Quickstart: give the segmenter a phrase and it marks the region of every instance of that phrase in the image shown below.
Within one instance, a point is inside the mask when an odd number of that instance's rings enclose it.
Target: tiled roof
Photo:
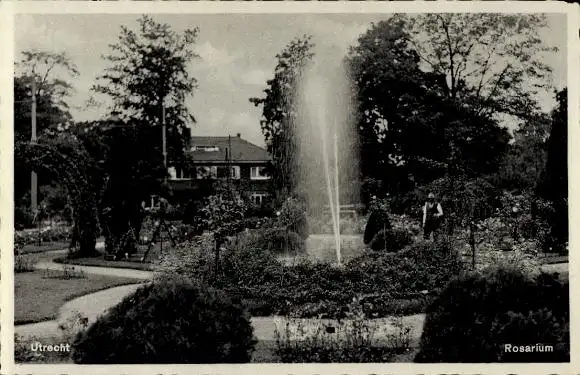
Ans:
[[[264,149],[243,139],[239,136],[192,136],[190,147],[198,146],[213,147],[218,147],[217,151],[190,150],[188,153],[195,162],[222,162],[226,160],[226,151],[231,145],[230,160],[233,162],[266,162],[270,160],[270,154]]]

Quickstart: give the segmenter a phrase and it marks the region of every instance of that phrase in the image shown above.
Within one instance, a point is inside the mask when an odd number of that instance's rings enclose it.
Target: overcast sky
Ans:
[[[199,87],[187,103],[199,122],[193,129],[193,135],[223,135],[241,133],[243,137],[257,144],[264,145],[259,124],[261,111],[248,102],[248,98],[262,95],[266,80],[271,77],[276,63],[275,56],[293,37],[311,33],[317,46],[317,53],[324,53],[325,49],[335,51],[339,47],[344,50],[355,42],[358,36],[366,30],[371,22],[386,19],[388,15],[364,14],[349,15],[311,14],[291,15],[287,14],[265,15],[230,14],[226,15],[153,15],[156,21],[168,23],[177,31],[197,26],[201,29],[195,51],[202,57],[191,64],[190,71],[198,81]],[[92,95],[99,101],[106,102],[106,97],[94,95],[89,89],[108,64],[100,56],[109,52],[109,45],[117,41],[121,25],[135,26],[138,15],[87,14],[83,15],[64,14],[60,15],[18,15],[15,23],[16,51],[17,60],[21,51],[32,48],[67,53],[80,71],[79,77],[69,80],[75,88],[75,93],[69,101],[72,107],[72,114],[76,120],[87,120],[98,119],[104,112],[104,108],[89,108],[84,104]],[[558,89],[566,85],[566,20],[564,15],[549,16],[550,29],[540,32],[547,45],[558,47],[561,52],[550,55],[547,61],[554,69],[553,82]],[[546,110],[553,105],[551,92],[539,99]]]

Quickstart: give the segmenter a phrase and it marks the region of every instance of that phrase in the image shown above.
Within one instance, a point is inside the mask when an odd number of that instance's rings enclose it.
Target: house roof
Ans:
[[[239,136],[191,136],[190,150],[186,153],[193,159],[193,162],[213,162],[217,163],[226,161],[226,150],[231,147],[231,151],[229,154],[230,162],[241,162],[245,163],[252,162],[266,162],[271,159],[269,153],[264,149],[243,139]],[[212,151],[196,150],[193,148],[201,146],[210,147],[218,147],[217,151]]]

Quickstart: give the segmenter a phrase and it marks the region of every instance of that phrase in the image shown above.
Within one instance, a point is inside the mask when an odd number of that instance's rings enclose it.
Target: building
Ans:
[[[186,152],[186,165],[169,165],[169,182],[175,194],[181,196],[199,196],[203,194],[192,194],[208,187],[217,180],[221,180],[230,183],[236,187],[240,193],[244,195],[257,205],[262,205],[268,199],[271,190],[270,186],[271,178],[266,172],[270,157],[267,151],[263,148],[244,140],[238,132],[237,136],[192,136],[189,148]]]

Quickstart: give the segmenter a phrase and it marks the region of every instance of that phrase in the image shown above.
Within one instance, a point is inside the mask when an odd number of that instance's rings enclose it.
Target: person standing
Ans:
[[[426,240],[430,238],[433,232],[433,239],[437,241],[439,227],[440,227],[443,217],[443,210],[441,204],[437,201],[435,196],[433,193],[429,193],[427,200],[423,208],[423,236]]]

